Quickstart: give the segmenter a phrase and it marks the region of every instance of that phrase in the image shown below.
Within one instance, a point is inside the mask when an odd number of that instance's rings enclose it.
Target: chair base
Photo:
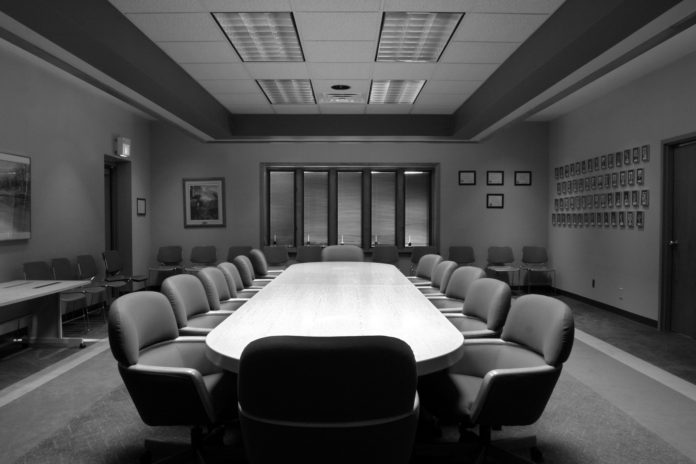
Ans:
[[[191,431],[191,443],[177,443],[146,439],[144,444],[145,450],[140,459],[140,464],[189,464],[193,463],[200,464],[212,464],[236,462],[245,462],[245,455],[241,443],[241,438],[235,437],[232,444],[225,444],[224,436],[225,430],[221,427],[215,428],[206,433],[199,427],[193,427]]]

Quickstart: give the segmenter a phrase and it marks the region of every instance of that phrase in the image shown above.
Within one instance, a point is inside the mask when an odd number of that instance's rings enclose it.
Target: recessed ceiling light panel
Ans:
[[[314,104],[316,103],[311,83],[309,79],[281,79],[277,80],[271,79],[257,80],[257,82],[272,104]]]
[[[304,61],[303,54],[292,13],[288,12],[277,12],[259,13],[255,12],[243,13],[224,12],[212,14],[244,62],[259,62],[278,61],[282,62],[297,61]]]
[[[449,41],[463,15],[462,13],[397,12],[385,12],[383,20],[376,60],[384,62],[437,62],[445,47]]]
[[[413,104],[426,81],[424,80],[376,80],[372,82],[369,100],[369,104]]]

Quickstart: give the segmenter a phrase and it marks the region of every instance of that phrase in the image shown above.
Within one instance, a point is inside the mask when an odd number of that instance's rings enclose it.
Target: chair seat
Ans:
[[[439,288],[428,286],[424,287],[417,287],[420,292],[426,295],[431,296],[444,296],[444,295]]]
[[[495,334],[495,332],[488,330],[486,322],[480,320],[475,318],[462,315],[456,315],[452,314],[447,317],[450,322],[461,332],[476,332],[485,331],[490,332],[491,336]]]
[[[430,298],[429,300],[435,307],[439,309],[444,313],[461,313],[464,302],[461,300],[449,298]]]
[[[209,331],[227,318],[231,313],[216,311],[209,311],[211,312],[194,315],[189,317],[187,327],[180,329],[180,333],[184,328],[199,328],[206,329]]]
[[[245,303],[245,300],[237,299],[232,299],[230,300],[224,301],[220,301],[220,311],[223,311],[232,312],[236,310],[240,307]]]
[[[415,276],[406,276],[409,281],[415,285],[429,286],[432,282],[430,280]]]

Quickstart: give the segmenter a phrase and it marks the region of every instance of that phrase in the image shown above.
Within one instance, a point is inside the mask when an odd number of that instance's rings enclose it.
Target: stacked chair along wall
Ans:
[[[463,266],[454,270],[448,282],[443,296],[436,295],[432,296],[428,296],[431,303],[443,313],[457,313],[461,312],[463,304],[467,297],[470,286],[476,280],[486,276],[485,272],[480,268],[472,266]]]
[[[465,339],[476,338],[488,338],[499,337],[506,319],[511,303],[511,290],[508,284],[499,280],[487,278],[479,278],[472,282],[470,286],[460,314],[445,314],[449,321],[463,333]]]
[[[469,246],[450,246],[448,258],[461,266],[474,264],[475,258],[473,247]]]
[[[253,266],[249,258],[245,255],[239,255],[234,258],[232,262],[237,268],[242,279],[245,288],[255,288],[260,289],[269,283],[272,279],[256,279],[253,269]]]
[[[255,277],[265,279],[272,279],[279,275],[282,270],[278,270],[272,271],[270,269],[264,253],[260,250],[255,248],[250,251],[248,257],[252,265]]]
[[[531,286],[549,286],[555,290],[555,269],[548,265],[548,257],[546,248],[538,246],[523,246],[521,262],[525,280],[523,284],[527,286],[528,293],[531,289]]]
[[[252,341],[242,352],[239,370],[239,418],[248,459],[251,464],[298,462],[315,464],[332,463],[404,464],[410,461],[419,413],[416,366],[412,350],[406,343],[396,338],[381,336],[324,337],[274,336]],[[278,379],[283,379],[282,389],[278,385]]]
[[[233,245],[228,248],[227,257],[227,262],[232,262],[235,257],[241,255],[248,256],[248,255],[252,248],[252,246],[248,245]]]
[[[221,311],[230,312],[239,308],[247,300],[233,297],[226,279],[221,269],[214,266],[208,266],[199,270],[195,275],[203,285],[210,309],[214,311]]]
[[[331,245],[322,249],[321,254],[321,261],[338,261],[359,262],[364,261],[364,254],[363,249],[355,245]]]
[[[105,287],[107,290],[106,294],[107,300],[106,304],[109,306],[114,296],[114,293],[118,293],[120,289],[126,286],[128,282],[122,281],[108,281],[100,279],[100,274],[95,260],[93,256],[88,254],[83,255],[78,255],[76,259],[78,272],[78,278],[81,280],[90,280],[92,285]]]
[[[407,276],[408,280],[417,285],[422,285],[426,286],[431,285],[432,274],[436,267],[443,259],[439,254],[426,254],[421,257],[415,270],[415,276]]]
[[[61,315],[74,311],[80,310],[88,325],[87,303],[87,299],[84,291],[80,289],[76,289],[59,293],[59,298],[61,310]],[[48,263],[44,261],[23,262],[23,273],[26,280],[53,280],[54,278]]]
[[[322,246],[307,246],[303,245],[297,247],[297,250],[295,260],[297,263],[314,262],[318,262],[322,260]]]
[[[263,246],[263,253],[268,264],[270,271],[274,271],[283,270],[287,266],[289,261],[289,257],[288,248],[285,246]]]
[[[498,447],[491,440],[491,431],[504,426],[521,426],[533,424],[541,416],[559,378],[563,364],[569,358],[574,338],[574,323],[570,308],[564,303],[554,298],[540,295],[523,295],[512,303],[500,339],[465,339],[462,358],[449,369],[449,378],[455,391],[449,408],[441,413],[450,415],[445,420],[458,422],[463,429],[478,426],[481,451],[477,462],[484,462],[487,456],[496,457],[503,462],[520,462],[520,459]],[[534,437],[520,441],[528,446],[532,460],[539,462],[542,458]]]
[[[106,286],[91,282],[90,284],[75,290],[81,292],[85,297],[84,315],[89,328],[89,309],[95,306],[102,310],[105,318],[105,311],[107,307],[108,299],[108,294]],[[51,268],[54,280],[80,280],[78,276],[75,268],[68,258],[55,258],[51,260]]]
[[[456,262],[448,260],[446,261],[442,261],[437,264],[431,276],[431,284],[427,286],[418,286],[418,289],[423,293],[427,295],[443,295],[453,272],[455,271],[458,266]]]
[[[410,261],[411,265],[410,268],[409,273],[413,275],[421,258],[428,254],[437,254],[437,248],[434,246],[415,246],[411,248],[411,256]]]
[[[217,262],[217,250],[215,246],[211,245],[206,245],[202,246],[194,246],[191,251],[190,260],[191,265],[186,267],[185,271],[193,273],[197,272],[201,269],[208,266],[214,266]]]
[[[492,246],[488,248],[487,257],[487,263],[486,272],[489,277],[500,279],[512,285],[514,284],[513,279],[519,272],[519,267],[514,265],[515,258],[511,247],[507,246]]]
[[[166,278],[161,285],[161,293],[166,296],[173,310],[180,335],[184,336],[205,335],[229,316],[230,312],[226,311],[210,310],[208,299],[204,286],[199,278],[190,274],[178,274]]]
[[[125,282],[124,286],[119,288],[119,292],[126,289],[132,291],[136,290],[136,284],[140,284],[144,287],[146,284],[148,276],[144,275],[133,275],[123,274],[124,266],[122,259],[119,252],[115,250],[107,250],[102,253],[105,269],[105,280],[108,282]]]
[[[374,262],[390,264],[397,266],[399,262],[399,255],[398,248],[394,245],[376,245],[372,250],[372,261]]]
[[[222,271],[227,282],[230,293],[233,298],[242,299],[248,299],[254,296],[260,289],[245,289],[237,267],[233,263],[227,262],[220,262],[217,267]]]
[[[172,245],[159,247],[156,258],[158,265],[149,269],[150,285],[151,288],[159,288],[164,280],[170,276],[182,273],[184,269],[182,265],[183,257],[181,246]]]
[[[200,459],[205,451],[206,439],[212,437],[222,424],[229,424],[236,420],[236,375],[225,371],[212,364],[205,355],[205,337],[180,337],[173,310],[165,296],[148,290],[124,295],[113,303],[109,312],[108,334],[111,351],[117,362],[120,375],[143,422],[151,426],[191,426],[191,446],[187,446],[182,452],[196,455]],[[145,445],[148,455],[157,449],[157,443],[146,439]],[[192,458],[184,461],[187,456],[178,456],[182,462],[193,462]],[[181,452],[181,445],[171,443],[173,447]]]

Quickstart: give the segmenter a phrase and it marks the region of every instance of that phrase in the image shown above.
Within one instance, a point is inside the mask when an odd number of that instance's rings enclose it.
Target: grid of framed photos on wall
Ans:
[[[551,222],[553,227],[578,228],[611,228],[644,230],[650,199],[650,193],[646,186],[645,166],[650,160],[649,144],[643,146],[578,161],[554,168],[555,192]]]

